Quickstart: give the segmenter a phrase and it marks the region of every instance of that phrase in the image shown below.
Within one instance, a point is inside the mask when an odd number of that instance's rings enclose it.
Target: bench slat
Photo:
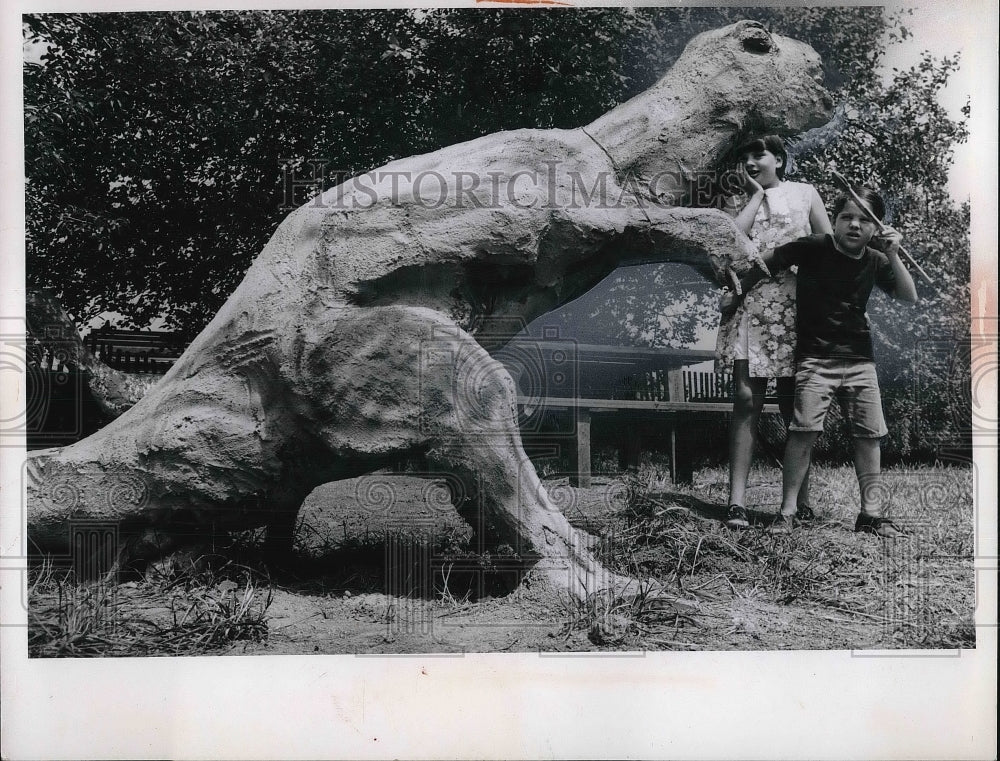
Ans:
[[[732,412],[732,402],[715,402],[685,401],[681,402],[625,399],[621,400],[592,398],[548,397],[540,399],[521,396],[517,396],[517,404],[554,409],[586,408],[593,412],[623,410],[639,410],[673,412]],[[762,410],[766,412],[778,412],[777,403],[766,403]]]

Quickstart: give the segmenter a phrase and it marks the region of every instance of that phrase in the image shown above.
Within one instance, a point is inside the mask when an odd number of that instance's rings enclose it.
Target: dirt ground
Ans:
[[[776,505],[781,475],[777,469],[755,471],[748,502],[755,525],[745,532],[731,532],[722,525],[723,474],[719,470],[698,472],[694,486],[677,490],[653,473],[629,478],[598,478],[591,489],[574,489],[564,479],[546,483],[554,499],[576,526],[589,529],[606,564],[644,582],[654,579],[663,594],[644,598],[648,586],[637,584],[638,597],[596,598],[586,605],[568,606],[534,583],[530,574],[518,585],[490,570],[504,567],[500,556],[472,567],[464,560],[428,549],[405,558],[387,545],[355,548],[318,572],[283,573],[251,583],[229,576],[198,582],[144,578],[114,587],[115,617],[130,625],[141,622],[152,631],[180,631],[193,616],[193,601],[206,603],[198,610],[232,609],[238,600],[260,620],[256,627],[226,629],[200,650],[224,654],[346,654],[502,652],[590,652],[594,651],[974,648],[973,498],[970,470],[931,468],[887,471],[885,481],[891,514],[907,528],[908,538],[891,543],[852,532],[858,496],[851,470],[843,467],[817,470],[813,494],[821,519],[784,537],[772,537],[761,530]],[[184,654],[183,646],[147,647],[92,654]]]

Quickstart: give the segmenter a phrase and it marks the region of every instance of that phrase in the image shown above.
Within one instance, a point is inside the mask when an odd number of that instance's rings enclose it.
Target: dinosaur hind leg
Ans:
[[[435,405],[430,408],[436,428],[435,442],[427,456],[440,470],[448,470],[465,485],[485,523],[499,532],[499,540],[507,542],[546,585],[577,602],[600,590],[621,590],[637,584],[632,580],[609,571],[588,551],[589,538],[574,529],[550,499],[522,445],[516,418],[516,388],[505,368],[469,337],[456,336],[452,355],[457,359],[452,367],[441,367],[439,374],[423,376],[437,392]]]

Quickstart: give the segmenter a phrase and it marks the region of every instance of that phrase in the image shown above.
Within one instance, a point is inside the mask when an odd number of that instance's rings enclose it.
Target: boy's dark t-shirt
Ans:
[[[860,258],[854,259],[837,250],[831,235],[814,235],[798,239],[774,250],[774,270],[797,264],[797,337],[796,357],[831,357],[874,361],[870,328],[866,315],[867,302],[875,284],[891,295],[895,289],[896,280],[887,256],[876,250],[865,248]]]

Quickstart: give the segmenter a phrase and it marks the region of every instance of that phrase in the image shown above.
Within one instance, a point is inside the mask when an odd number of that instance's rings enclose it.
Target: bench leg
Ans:
[[[672,422],[670,426],[670,445],[671,479],[674,484],[691,484],[693,480],[693,461],[690,448],[682,435],[676,422]]]
[[[642,433],[640,420],[634,415],[627,412],[622,415],[618,434],[619,450],[619,470],[624,473],[630,470],[637,470],[640,462]]]
[[[581,488],[589,488],[592,482],[591,459],[591,413],[589,409],[577,408],[577,444],[575,473],[576,477],[576,487]]]

